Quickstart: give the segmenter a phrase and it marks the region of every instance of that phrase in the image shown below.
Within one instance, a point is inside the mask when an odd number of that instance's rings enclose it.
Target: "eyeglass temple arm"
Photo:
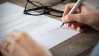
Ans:
[[[54,12],[62,13],[64,12],[56,9],[50,8],[46,8],[46,9]]]
[[[42,6],[40,7],[34,4],[29,0],[27,0],[27,2],[25,6],[25,11],[26,9],[26,5],[27,7],[28,2],[37,7],[38,8],[30,9],[27,11],[35,10],[39,10],[44,8],[44,6]],[[47,8],[46,6],[46,9],[52,11],[62,13],[64,12],[62,11],[51,8]],[[64,1],[66,0],[61,0]]]
[[[34,11],[42,9],[44,9],[44,7],[39,7],[37,8],[29,9],[26,11]]]

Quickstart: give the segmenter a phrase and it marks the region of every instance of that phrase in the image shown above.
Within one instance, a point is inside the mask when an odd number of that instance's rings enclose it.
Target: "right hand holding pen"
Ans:
[[[67,4],[65,7],[65,8],[62,19],[68,26],[69,28],[79,31],[82,29],[79,27],[86,25],[90,26],[91,27],[96,30],[99,30],[99,11],[97,11],[94,9],[83,3],[75,12],[74,14],[68,14],[70,10],[71,10],[75,3],[69,3],[71,4]],[[77,21],[75,22],[70,22],[72,21]]]

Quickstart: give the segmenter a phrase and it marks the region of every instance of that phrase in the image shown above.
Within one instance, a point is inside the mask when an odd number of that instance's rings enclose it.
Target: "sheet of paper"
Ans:
[[[4,39],[4,36],[10,32],[14,29],[17,29],[28,32],[28,34],[32,36],[33,40],[34,39],[45,47],[49,49],[57,45],[66,40],[79,33],[79,32],[69,29],[66,29],[66,26],[65,26],[61,28],[60,29],[60,25],[63,23],[59,21],[52,18],[48,17],[44,15],[39,16],[35,16],[27,15],[23,14],[23,12],[24,8],[21,7],[8,2],[5,3],[0,5],[0,13],[1,11],[0,16],[0,22],[1,20],[0,25],[0,40]],[[38,12],[33,12],[36,13]]]

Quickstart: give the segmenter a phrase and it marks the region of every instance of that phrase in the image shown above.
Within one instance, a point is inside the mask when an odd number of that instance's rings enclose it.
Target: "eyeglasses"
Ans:
[[[44,15],[50,15],[58,17],[61,17],[63,13],[64,12],[56,9],[53,9],[52,6],[54,6],[59,3],[60,3],[60,2],[53,4],[50,6],[45,6],[39,2],[27,0],[27,2],[25,6],[24,14],[37,16],[42,15],[46,14]],[[35,11],[37,12],[34,12]]]

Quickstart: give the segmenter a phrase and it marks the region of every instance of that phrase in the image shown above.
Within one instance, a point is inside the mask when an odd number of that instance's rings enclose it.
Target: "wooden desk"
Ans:
[[[99,33],[99,32],[95,31],[91,29],[85,29],[88,31],[84,31],[80,33],[79,34],[74,36],[68,40],[67,40],[60,44],[52,48],[51,51],[52,52],[54,56],[84,56],[89,55],[89,54],[95,45],[96,45],[97,41],[99,41],[99,35],[98,37]]]
[[[99,39],[99,32],[95,31],[91,29],[85,29],[87,30],[82,32],[77,35],[76,35],[69,39],[56,46],[49,50],[52,52],[53,56],[85,56],[91,52],[91,50],[96,44]],[[24,6],[26,2],[22,2],[10,1],[21,6]],[[4,2],[5,1],[0,1],[0,2]]]

